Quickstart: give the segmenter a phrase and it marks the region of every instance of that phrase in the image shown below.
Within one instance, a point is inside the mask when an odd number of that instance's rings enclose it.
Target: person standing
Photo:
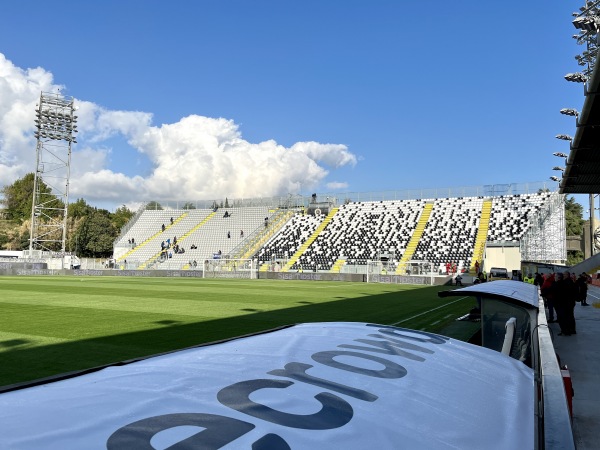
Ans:
[[[541,285],[541,294],[545,301],[545,303],[548,309],[548,323],[553,323],[558,321],[555,319],[555,309],[554,305],[555,291],[555,274],[553,273],[548,275]]]
[[[577,280],[576,285],[578,289],[578,301],[581,301],[581,305],[584,306],[588,306],[587,299],[587,293],[588,289],[587,282],[587,275],[585,272],[581,274]]]
[[[574,309],[578,293],[569,271],[565,271],[563,274],[559,273],[558,276],[556,292],[555,305],[558,315],[558,319],[561,330],[560,335],[569,336],[576,333],[576,325],[574,315]]]

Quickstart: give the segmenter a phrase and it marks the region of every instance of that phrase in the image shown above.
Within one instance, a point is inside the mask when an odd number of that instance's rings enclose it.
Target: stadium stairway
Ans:
[[[235,251],[235,254],[231,255],[231,258],[236,259],[248,259],[258,252],[263,245],[282,228],[289,219],[294,216],[295,212],[290,210],[277,210],[270,218],[268,227],[264,228],[255,236],[251,236],[241,249]]]
[[[191,235],[195,231],[206,223],[215,216],[216,212],[212,211],[214,212],[211,213],[199,223],[191,229],[184,234],[178,238],[178,243],[184,241],[187,236]],[[148,259],[137,268],[140,269],[144,269],[148,267],[148,265],[156,261],[160,255],[162,251],[159,251],[150,258]],[[178,220],[179,220],[186,216],[186,214],[182,215]],[[176,224],[176,221],[173,223]]]
[[[329,213],[320,225],[316,229],[313,233],[288,261],[281,271],[286,273],[293,266],[300,257],[308,248],[314,242],[317,237],[325,228],[331,221],[339,209],[338,207],[331,209]]]
[[[487,199],[483,203],[479,226],[475,243],[473,253],[473,257],[471,260],[471,265],[469,271],[469,275],[477,276],[475,269],[475,262],[478,261],[482,264],[484,255],[486,241],[489,228],[492,206],[492,199]]]
[[[117,262],[123,261],[132,255],[135,256],[134,253],[142,248],[147,244],[152,241],[158,236],[163,234],[162,230],[157,232],[127,252],[116,259]],[[165,231],[175,225],[188,215],[186,212],[173,221],[173,223],[165,227]]]
[[[340,258],[335,261],[331,269],[330,268],[330,273],[340,273],[341,269],[344,265],[346,262],[346,258]]]
[[[433,202],[427,202],[425,205],[418,223],[406,247],[405,251],[400,260],[396,269],[396,274],[401,274],[404,270],[404,263],[408,262],[412,257],[422,236],[432,211],[433,207]]]

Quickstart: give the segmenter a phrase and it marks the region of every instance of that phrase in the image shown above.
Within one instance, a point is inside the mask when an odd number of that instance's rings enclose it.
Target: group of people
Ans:
[[[456,274],[458,269],[458,265],[454,262],[447,262],[445,265],[446,275],[449,275]]]
[[[170,238],[166,239],[166,241],[161,241],[161,254],[168,258],[172,258],[173,253],[177,254],[181,254],[185,253],[185,249],[179,246],[176,235],[174,237],[172,243]],[[172,249],[172,252],[168,251]],[[194,246],[191,247],[194,248]]]
[[[540,286],[542,296],[548,309],[548,323],[558,322],[561,331],[558,335],[565,336],[576,334],[576,324],[574,314],[574,310],[576,303],[580,302],[582,306],[588,306],[587,299],[587,294],[589,278],[585,272],[578,277],[568,271],[555,273],[544,276],[537,274],[534,279],[534,284]]]

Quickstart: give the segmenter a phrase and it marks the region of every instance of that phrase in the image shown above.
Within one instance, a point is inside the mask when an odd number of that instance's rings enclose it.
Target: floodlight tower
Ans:
[[[584,6],[580,8],[578,12],[573,13],[574,19],[572,23],[578,31],[573,37],[579,45],[585,44],[585,50],[580,54],[575,57],[578,65],[582,67],[582,73],[570,74],[565,77],[568,81],[584,81],[590,77],[596,62],[596,57],[599,47],[598,43],[600,27],[600,0],[586,0]],[[582,80],[581,74],[585,79]]]
[[[33,256],[34,251],[65,251],[71,152],[71,146],[76,142],[75,138],[77,117],[73,114],[75,110],[73,98],[66,98],[58,93],[50,93],[42,92],[36,111],[36,128],[35,136],[37,140],[36,155],[36,165],[31,216],[29,255]]]

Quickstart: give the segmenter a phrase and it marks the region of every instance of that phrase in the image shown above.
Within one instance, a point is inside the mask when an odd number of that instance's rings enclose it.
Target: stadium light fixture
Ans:
[[[560,178],[555,176],[551,176],[550,179],[553,181],[560,182],[561,179]]]
[[[576,29],[594,32],[597,32],[599,28],[600,18],[597,16],[591,14],[589,15],[582,15],[575,18],[572,22]]]
[[[564,172],[565,171],[565,167],[558,166],[554,166],[552,170]]]
[[[571,108],[564,108],[560,110],[560,112],[561,114],[569,116],[578,117],[579,113],[580,112],[575,109]]]
[[[567,154],[560,152],[554,152],[553,155],[558,157],[567,158],[568,156]]]
[[[564,77],[567,81],[574,82],[582,83],[587,81],[588,77],[584,74],[580,72],[575,72],[577,73],[569,73],[564,76]]]
[[[573,138],[571,136],[564,134],[559,134],[554,137],[561,140],[569,141],[572,141]]]

